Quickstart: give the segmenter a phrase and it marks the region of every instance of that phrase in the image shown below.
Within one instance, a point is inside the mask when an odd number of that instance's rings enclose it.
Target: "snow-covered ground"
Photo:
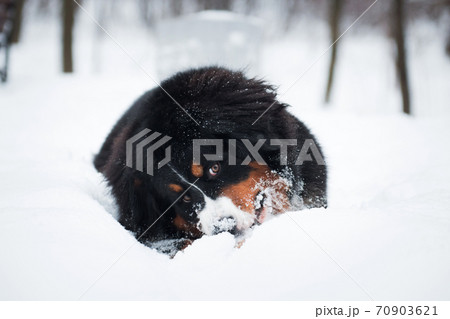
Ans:
[[[327,107],[321,106],[328,58],[323,58],[281,99],[293,105],[291,111],[311,127],[323,146],[329,167],[329,208],[287,213],[254,229],[242,248],[236,250],[233,236],[225,233],[200,239],[172,259],[138,243],[113,217],[116,209],[102,177],[92,166],[92,158],[115,121],[137,96],[155,85],[109,38],[97,38],[87,18],[79,15],[83,26],[76,35],[76,74],[59,75],[58,21],[35,22],[26,25],[23,42],[13,50],[10,82],[0,88],[0,299],[265,299],[328,300],[365,299],[386,300],[401,299],[446,300],[450,298],[450,125],[450,64],[437,37],[427,38],[426,46],[420,45],[434,28],[417,26],[423,32],[411,37],[411,76],[416,117],[399,115],[400,103],[391,66],[392,47],[378,34],[352,35],[342,40],[333,103]],[[285,89],[328,47],[326,41],[318,41],[319,25],[314,33],[295,31],[286,37],[268,41],[263,47],[260,75]],[[117,38],[150,74],[156,74],[154,37],[136,26],[117,30]]]

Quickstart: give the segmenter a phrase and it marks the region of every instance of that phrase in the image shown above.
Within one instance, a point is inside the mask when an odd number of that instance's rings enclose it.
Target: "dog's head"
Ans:
[[[206,68],[178,74],[161,84],[170,95],[158,89],[144,102],[151,104],[135,133],[146,127],[171,137],[171,161],[155,172],[154,176],[148,178],[152,189],[147,192],[160,207],[161,213],[170,206],[167,213],[176,229],[195,237],[204,233],[209,234],[224,230],[236,232],[262,222],[269,212],[278,212],[287,208],[289,200],[289,181],[274,170],[274,163],[279,161],[279,148],[273,146],[267,141],[271,138],[285,138],[286,124],[280,115],[287,106],[276,101],[275,88],[260,80],[247,78],[242,73],[219,68]],[[211,154],[217,154],[217,146],[205,145],[196,148],[195,140],[220,140],[221,156],[220,160],[211,160]],[[249,146],[257,145],[261,161],[248,151]],[[165,157],[164,150],[158,150],[153,154],[155,163]],[[264,116],[254,123],[264,112]]]

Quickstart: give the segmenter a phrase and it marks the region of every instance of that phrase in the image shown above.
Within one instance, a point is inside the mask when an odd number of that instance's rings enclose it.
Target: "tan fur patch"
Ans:
[[[173,223],[175,226],[175,227],[192,235],[193,236],[200,238],[202,234],[202,232],[197,228],[193,225],[187,222],[186,221],[184,218],[177,214],[173,221]]]
[[[169,188],[173,191],[176,192],[178,192],[178,193],[183,191],[183,187],[177,184],[169,184]]]
[[[193,163],[191,167],[191,171],[193,175],[194,176],[199,178],[203,176],[204,172],[203,170],[203,166],[201,165],[195,164]]]

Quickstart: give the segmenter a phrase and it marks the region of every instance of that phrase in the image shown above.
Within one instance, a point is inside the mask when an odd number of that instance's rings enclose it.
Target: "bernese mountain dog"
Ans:
[[[203,235],[210,235],[223,231],[229,231],[237,236],[274,215],[290,210],[327,206],[326,192],[327,172],[320,146],[308,128],[286,110],[288,105],[277,101],[276,88],[262,80],[247,77],[241,72],[218,67],[205,67],[181,72],[162,82],[160,86],[145,93],[126,112],[113,128],[94,160],[95,168],[105,176],[119,209],[119,222],[141,242],[150,245],[167,241],[180,250]],[[128,146],[134,146],[146,139],[150,141],[160,136],[166,136],[168,147],[153,148],[151,152],[129,153]],[[129,155],[140,156],[142,170],[130,165]],[[149,162],[159,163],[151,174],[145,169]],[[207,141],[220,141],[216,145]]]

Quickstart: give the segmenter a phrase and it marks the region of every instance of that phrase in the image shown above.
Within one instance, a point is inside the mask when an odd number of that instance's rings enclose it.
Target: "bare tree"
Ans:
[[[331,57],[329,67],[328,78],[325,97],[325,102],[329,103],[332,88],[336,62],[337,56],[338,44],[337,40],[339,36],[339,23],[341,19],[341,16],[343,4],[343,0],[331,0],[329,8],[330,8],[330,14],[329,23],[331,38],[331,44],[335,43],[332,47]]]
[[[169,4],[170,6],[170,10],[172,15],[175,16],[180,16],[183,12],[183,5],[182,1],[178,0],[171,0]]]
[[[63,72],[68,73],[73,72],[73,55],[72,50],[73,34],[73,30],[75,10],[75,4],[73,0],[63,0],[62,14],[63,34],[62,43],[63,41],[63,52],[62,50],[63,58]]]
[[[396,50],[396,64],[397,74],[400,86],[402,96],[403,106],[403,112],[407,114],[411,114],[410,99],[410,95],[408,79],[406,51],[405,46],[405,23],[404,0],[392,0],[392,9],[391,22],[392,34],[395,42]]]
[[[249,14],[255,11],[256,11],[257,5],[257,0],[246,0],[245,3],[245,14]]]
[[[284,19],[284,27],[285,31],[289,30],[297,19],[299,15],[300,9],[300,0],[285,0],[283,3],[285,11],[286,11],[286,15]]]
[[[138,0],[138,11],[145,24],[151,27],[154,23],[154,11],[152,7],[151,9],[150,1],[148,0]]]
[[[225,10],[230,11],[232,8],[232,4],[233,0],[198,0],[197,2],[200,7],[201,10]]]
[[[450,58],[450,31],[449,34],[447,37],[446,42],[445,51],[448,57],[449,56]]]
[[[11,43],[18,43],[19,41],[21,29],[22,21],[22,13],[25,0],[16,0],[15,2],[14,0],[15,8],[15,16],[13,21],[13,25],[11,37]]]

